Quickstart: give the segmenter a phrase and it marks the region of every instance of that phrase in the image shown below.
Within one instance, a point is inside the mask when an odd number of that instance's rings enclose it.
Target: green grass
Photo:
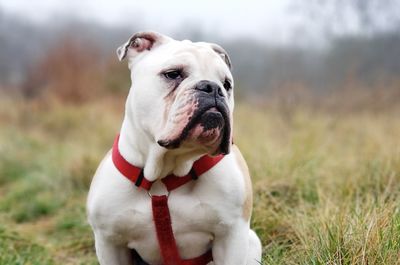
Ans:
[[[254,207],[252,225],[262,239],[264,250],[263,264],[400,264],[400,119],[400,112],[395,110],[374,114],[369,112],[331,113],[324,111],[313,111],[302,108],[282,112],[273,108],[253,107],[238,103],[235,114],[235,141],[241,149],[250,167],[254,185]],[[111,100],[79,106],[66,106],[55,103],[25,102],[1,100],[0,108],[0,264],[97,264],[93,247],[93,237],[85,217],[85,200],[92,175],[102,157],[110,147],[120,126],[123,112],[123,103]]]
[[[0,227],[0,264],[11,264],[20,265],[24,264],[35,265],[49,265],[56,264],[51,258],[48,252],[42,247],[34,243],[23,238],[17,234],[12,232],[7,231],[4,227]]]

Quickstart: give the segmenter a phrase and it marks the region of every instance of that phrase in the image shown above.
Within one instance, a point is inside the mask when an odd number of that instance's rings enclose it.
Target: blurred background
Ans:
[[[46,0],[32,2],[18,0],[0,2],[0,88],[3,93],[17,93],[26,98],[46,97],[50,94],[65,101],[81,102],[111,93],[125,92],[129,86],[125,64],[119,65],[115,56],[115,49],[129,38],[134,32],[147,29],[155,30],[178,39],[201,40],[218,43],[225,47],[232,58],[237,85],[236,95],[250,100],[265,101],[278,98],[288,104],[310,101],[314,104],[332,104],[332,97],[339,96],[341,107],[351,108],[387,106],[399,101],[400,44],[400,2],[395,0],[313,1],[285,0],[277,1],[198,1],[188,4],[178,0],[164,1],[75,1],[61,2]]]
[[[400,264],[400,118],[400,0],[272,0],[170,1],[79,0],[62,1],[44,0],[0,0],[0,264],[96,264],[92,235],[85,216],[85,202],[91,179],[98,164],[109,148],[120,127],[126,98],[130,85],[129,74],[126,63],[117,61],[116,49],[137,31],[154,30],[175,38],[218,43],[227,50],[232,60],[235,83],[235,140],[248,162],[253,179],[255,196],[252,226],[262,238],[264,249],[264,264]]]

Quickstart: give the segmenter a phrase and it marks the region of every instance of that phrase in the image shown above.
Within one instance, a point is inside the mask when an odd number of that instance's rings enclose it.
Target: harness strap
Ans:
[[[168,205],[168,196],[164,195],[160,196],[150,195],[152,204],[153,221],[155,225],[158,243],[163,262],[163,265],[205,265],[213,260],[211,249],[201,256],[194,258],[185,260],[181,259],[173,232],[170,213]],[[220,155],[215,157],[205,155],[193,163],[193,166],[188,175],[180,177],[173,175],[169,175],[161,180],[169,192],[191,181],[196,179],[217,164],[224,156]],[[119,134],[114,141],[112,153],[112,159],[115,166],[121,174],[133,182],[136,186],[144,189],[150,191],[153,182],[147,180],[143,173],[143,169],[130,164],[120,153],[118,148]]]
[[[170,214],[168,206],[168,198],[165,194],[161,196],[152,196],[152,204],[153,218],[156,229],[156,232],[162,258],[164,264],[169,265],[181,265],[180,258],[172,228]]]
[[[143,171],[143,169],[135,166],[129,163],[120,153],[118,146],[119,139],[119,135],[118,134],[116,138],[115,138],[112,150],[112,159],[114,164],[118,170],[120,172],[127,178],[135,184],[135,186],[143,188],[146,190],[150,190],[152,185],[152,182],[148,181],[144,176]]]
[[[194,258],[185,260],[181,260],[174,235],[173,233],[171,219],[168,204],[168,198],[166,195],[158,196],[152,195],[152,208],[154,223],[156,228],[156,232],[159,246],[164,265],[206,265],[213,260],[211,249],[201,256]]]
[[[206,154],[193,163],[193,167],[188,175],[179,177],[174,175],[169,175],[162,179],[162,181],[166,187],[169,192],[193,180],[195,180],[201,175],[210,169],[222,159],[225,155],[220,155],[213,157],[207,155]],[[118,146],[119,138],[118,134],[116,138],[115,138],[112,150],[112,159],[114,164],[120,173],[132,182],[138,187],[142,188],[148,191],[151,189],[153,182],[148,180],[144,175],[143,169],[135,166],[129,163],[120,153]]]
[[[174,175],[169,175],[166,177],[162,179],[162,181],[169,192],[170,191],[171,191],[178,188],[183,185],[193,180],[197,180],[198,177],[203,174],[210,169],[220,161],[224,156],[220,155],[213,157],[205,155],[196,161],[195,161],[191,170],[188,175],[182,177],[178,177]]]

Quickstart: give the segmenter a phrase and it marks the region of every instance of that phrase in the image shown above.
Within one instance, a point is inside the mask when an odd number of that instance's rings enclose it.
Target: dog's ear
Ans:
[[[225,50],[220,46],[216,44],[212,43],[210,43],[211,48],[218,54],[221,56],[221,57],[225,62],[229,68],[230,69],[232,69],[232,64],[230,58]]]
[[[146,50],[150,50],[155,47],[165,42],[169,38],[165,36],[156,32],[139,32],[133,35],[127,42],[120,46],[117,50],[117,55],[119,60],[122,61],[127,55],[134,56]]]

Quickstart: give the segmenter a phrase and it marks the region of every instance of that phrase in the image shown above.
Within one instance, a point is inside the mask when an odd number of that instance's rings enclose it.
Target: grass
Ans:
[[[298,108],[283,112],[275,108],[255,107],[238,103],[235,114],[235,141],[241,149],[250,167],[253,179],[255,195],[252,225],[262,239],[264,248],[263,264],[400,264],[400,130],[399,109],[379,113],[365,112],[334,113]],[[97,264],[93,247],[93,238],[85,216],[85,200],[91,178],[98,163],[109,148],[120,126],[124,106],[117,100],[108,100],[77,106],[62,105],[55,103],[29,102],[1,99],[0,108],[0,264]]]

